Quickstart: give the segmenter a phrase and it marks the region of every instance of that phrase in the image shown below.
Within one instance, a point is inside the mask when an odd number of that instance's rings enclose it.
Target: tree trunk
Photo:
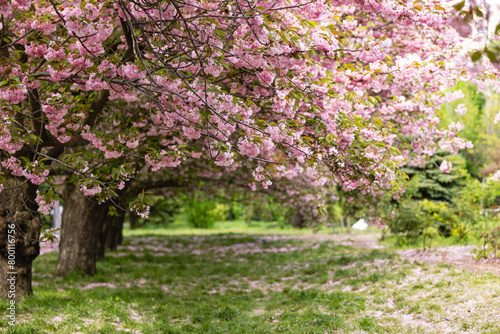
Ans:
[[[41,229],[41,225],[35,201],[37,187],[30,183],[14,177],[8,177],[4,185],[4,189],[0,194],[0,284],[2,287],[0,291],[0,297],[18,300],[21,298],[32,294],[32,262],[40,254],[40,248],[39,241]]]
[[[347,234],[350,234],[351,232],[351,228],[350,219],[349,215],[346,220],[347,230]]]
[[[122,233],[123,225],[125,218],[125,212],[118,210],[118,216],[111,217],[108,230],[106,237],[105,244],[105,248],[112,251],[116,250],[118,245],[122,243],[123,236]]]
[[[114,250],[116,250],[117,246],[123,244],[123,231],[125,220],[125,213],[123,214],[123,218],[120,222],[117,236],[115,240],[116,242],[116,247],[112,248],[109,249]]]
[[[100,222],[101,229],[96,241],[96,259],[103,259],[105,254],[105,246],[107,234],[108,234],[109,224],[108,220],[111,218],[107,216],[102,218],[104,219]]]
[[[103,220],[101,234],[98,241],[98,247],[97,258],[100,259],[104,258],[105,250],[116,250],[118,245],[122,242],[122,231],[123,225],[125,218],[125,212],[121,210],[117,210],[117,216],[106,215]]]
[[[103,219],[107,214],[109,206],[105,203],[99,204],[95,201],[84,196],[78,188],[68,188],[64,191],[64,208],[62,218],[62,224],[60,250],[59,256],[54,276],[63,276],[74,270],[81,270],[87,274],[92,275],[96,273],[96,261],[98,250],[98,242],[101,232]]]
[[[136,229],[137,227],[137,223],[138,219],[137,215],[133,213],[129,213],[128,215],[130,224],[130,229]]]
[[[228,221],[234,221],[235,217],[234,213],[233,206],[232,204],[229,205],[228,216]]]
[[[294,212],[291,217],[290,220],[291,225],[297,228],[301,229],[305,227],[305,221],[302,214],[301,214],[299,210],[298,210]]]

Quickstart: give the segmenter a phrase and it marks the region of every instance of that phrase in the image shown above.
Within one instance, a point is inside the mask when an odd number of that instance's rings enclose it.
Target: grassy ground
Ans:
[[[431,266],[400,259],[393,248],[369,249],[344,245],[348,242],[355,246],[364,245],[355,241],[361,237],[341,237],[294,230],[266,229],[265,225],[254,224],[254,228],[244,229],[237,225],[219,225],[215,229],[200,231],[181,229],[128,231],[124,245],[98,263],[99,274],[91,278],[75,273],[63,279],[52,279],[57,257],[51,252],[35,260],[34,295],[19,304],[18,319],[22,322],[14,329],[8,328],[5,316],[0,321],[0,331],[10,333],[290,333],[500,333],[500,278],[489,274],[478,275],[464,272],[447,265]],[[0,302],[0,311],[7,308],[7,302]]]

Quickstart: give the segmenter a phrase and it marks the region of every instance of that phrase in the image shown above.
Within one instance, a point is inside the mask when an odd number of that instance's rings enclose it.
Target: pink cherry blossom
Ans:
[[[467,111],[467,106],[466,108],[465,104],[459,104],[455,110],[455,112],[461,116],[463,116]]]
[[[445,173],[450,173],[452,168],[452,163],[445,160],[443,160],[439,168],[440,168],[441,171]]]

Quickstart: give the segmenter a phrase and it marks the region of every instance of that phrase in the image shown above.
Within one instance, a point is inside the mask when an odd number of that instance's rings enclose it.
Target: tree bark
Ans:
[[[81,270],[87,274],[92,275],[96,273],[96,261],[98,253],[98,241],[101,233],[103,220],[106,217],[109,206],[105,203],[99,204],[95,201],[85,197],[81,191],[77,188],[72,188],[68,187],[64,193],[64,208],[62,218],[61,240],[59,256],[54,276],[66,276],[70,271]]]
[[[130,213],[128,214],[130,225],[130,229],[135,229],[137,228],[137,224],[138,218],[136,214]]]
[[[233,208],[233,204],[230,204],[228,212],[228,221],[234,221],[235,217]]]
[[[0,284],[2,287],[0,291],[0,297],[18,300],[24,297],[32,294],[32,262],[40,254],[40,248],[39,241],[41,229],[41,225],[37,209],[37,205],[34,200],[36,197],[36,186],[32,184],[15,177],[7,177],[3,190],[0,194]],[[14,228],[15,233],[9,233]],[[12,290],[16,291],[12,296]]]
[[[103,259],[105,254],[105,243],[109,227],[108,219],[110,219],[110,217],[103,217],[103,219],[100,223],[101,228],[96,241],[96,259]]]
[[[301,229],[305,227],[305,221],[303,216],[298,209],[292,215],[290,219],[290,224],[296,228],[297,228]]]
[[[101,233],[98,241],[97,252],[97,258],[100,259],[104,258],[106,250],[116,250],[118,245],[122,243],[122,231],[123,225],[125,218],[125,212],[121,210],[117,210],[118,216],[114,216],[106,215],[103,220],[102,225]]]
[[[108,232],[106,236],[105,244],[105,248],[112,251],[116,250],[118,245],[122,243],[123,237],[122,231],[125,218],[125,212],[121,210],[118,210],[118,216],[114,216],[109,220],[110,222]]]

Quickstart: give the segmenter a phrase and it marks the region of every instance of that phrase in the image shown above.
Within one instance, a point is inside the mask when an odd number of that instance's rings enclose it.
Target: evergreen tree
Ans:
[[[450,173],[445,173],[438,169],[444,159],[448,161],[451,157],[448,152],[438,151],[429,159],[424,167],[405,167],[404,171],[410,179],[409,194],[414,200],[423,200],[451,202],[453,197],[464,187],[467,174],[463,168],[465,164],[465,160],[453,163],[454,167]]]

